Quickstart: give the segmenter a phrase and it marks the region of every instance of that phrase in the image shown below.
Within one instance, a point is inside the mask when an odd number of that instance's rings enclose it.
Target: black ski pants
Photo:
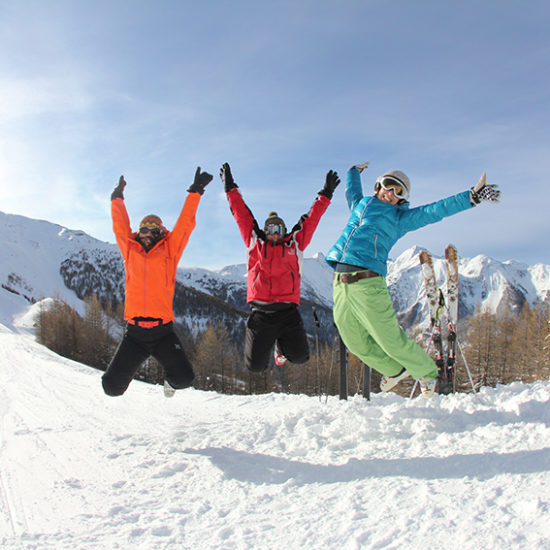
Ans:
[[[122,395],[128,387],[139,367],[148,357],[153,356],[162,366],[164,370],[164,377],[173,388],[180,389],[188,387],[192,384],[194,377],[193,369],[173,328],[173,323],[169,323],[151,328],[144,328],[131,324],[127,325],[124,336],[112,360],[102,378],[102,384],[106,395],[117,396]]]
[[[259,372],[265,370],[268,366],[273,347],[276,343],[279,352],[293,363],[303,363],[309,360],[309,348],[302,318],[296,306],[293,305],[287,309],[272,312],[254,309],[248,318],[245,339],[245,365],[250,371]]]

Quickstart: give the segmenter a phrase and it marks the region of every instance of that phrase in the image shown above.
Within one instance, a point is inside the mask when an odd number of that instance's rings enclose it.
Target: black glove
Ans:
[[[123,192],[124,189],[126,185],[126,183],[123,175],[121,175],[119,179],[119,183],[118,184],[114,190],[111,195],[111,200],[118,198],[124,199]]]
[[[499,201],[501,192],[496,184],[487,184],[486,179],[486,174],[484,173],[476,185],[470,189],[470,199],[472,204],[478,204],[482,201],[497,202]]]
[[[220,171],[220,178],[224,184],[224,188],[226,193],[232,189],[239,187],[235,183],[232,175],[230,167],[228,163],[224,163]]]
[[[187,191],[192,193],[196,193],[203,194],[206,186],[212,181],[213,177],[212,175],[206,172],[201,172],[200,166],[199,168],[198,166],[195,175],[193,184],[189,187]]]
[[[340,180],[337,173],[331,170],[326,174],[326,181],[322,190],[317,194],[323,195],[331,201],[335,188],[340,184]]]

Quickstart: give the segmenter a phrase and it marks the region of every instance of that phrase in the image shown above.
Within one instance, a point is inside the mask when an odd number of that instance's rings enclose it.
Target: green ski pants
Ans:
[[[335,323],[342,339],[348,350],[359,358],[366,364],[386,376],[396,376],[404,367],[415,380],[419,378],[436,379],[438,374],[436,364],[424,350],[408,337],[398,323],[384,277],[362,278],[353,284],[344,283],[335,279],[333,285],[334,306],[333,313]]]

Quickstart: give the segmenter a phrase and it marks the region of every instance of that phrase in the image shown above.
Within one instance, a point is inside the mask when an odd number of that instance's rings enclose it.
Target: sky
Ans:
[[[270,211],[276,211],[291,228],[310,207],[329,170],[336,170],[344,181],[349,166],[369,160],[370,166],[362,177],[365,194],[370,194],[377,177],[389,169],[402,169],[412,181],[412,208],[469,189],[485,171],[489,182],[498,184],[503,194],[500,204],[486,204],[405,236],[392,250],[392,259],[414,244],[441,255],[447,242],[455,244],[463,257],[485,254],[495,259],[550,264],[547,159],[550,148],[550,35],[547,31],[550,3],[543,1],[467,0],[463,2],[355,0],[234,1],[56,0],[0,1],[0,211],[45,219],[114,243],[110,218],[110,195],[122,173],[127,180],[126,203],[134,229],[145,214],[159,214],[169,229],[175,223],[197,166],[215,175],[198,206],[197,225],[179,265],[214,269],[246,261],[246,250],[228,207],[218,171],[228,161],[245,200],[261,225]],[[305,255],[327,252],[339,236],[350,214],[340,185]]]
[[[134,380],[122,398],[105,396],[100,383],[101,372],[61,357],[37,343],[32,334],[21,334],[21,324],[12,331],[0,324],[0,409],[3,417],[0,426],[0,544],[3,549],[118,550],[255,550],[261,548],[296,550],[413,550],[459,548],[463,550],[496,549],[518,550],[550,548],[550,381],[482,388],[479,394],[461,393],[445,396],[404,398],[392,392],[372,394],[371,402],[350,392],[349,399],[285,394],[225,395],[188,388],[166,400],[161,387]],[[31,329],[32,314],[21,322]]]

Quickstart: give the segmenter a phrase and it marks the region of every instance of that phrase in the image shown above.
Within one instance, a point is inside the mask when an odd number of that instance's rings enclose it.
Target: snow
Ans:
[[[371,403],[357,395],[347,401],[283,394],[228,396],[188,389],[166,400],[160,387],[134,381],[124,396],[110,399],[101,392],[100,372],[62,358],[37,344],[29,334],[13,332],[0,324],[0,548],[7,550],[56,548],[61,549],[320,549],[546,549],[550,549],[550,381],[503,386],[478,393],[410,400],[391,394],[374,394]]]

